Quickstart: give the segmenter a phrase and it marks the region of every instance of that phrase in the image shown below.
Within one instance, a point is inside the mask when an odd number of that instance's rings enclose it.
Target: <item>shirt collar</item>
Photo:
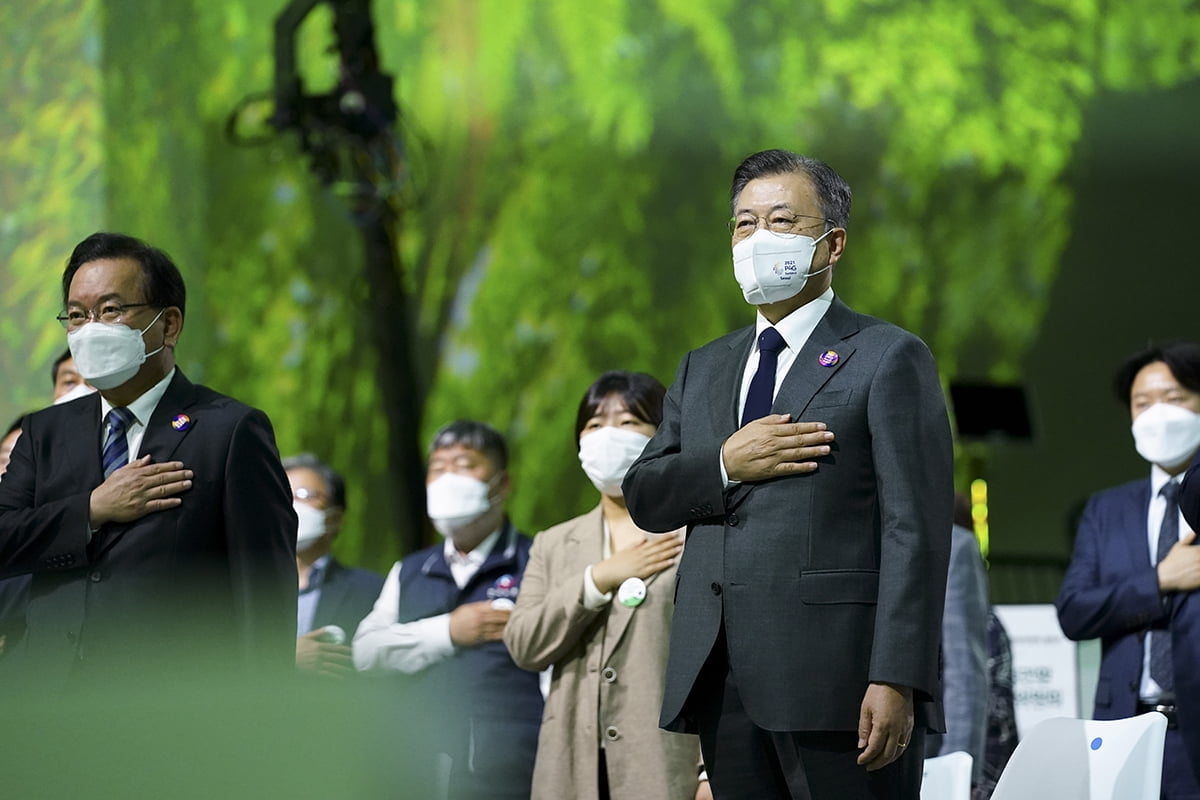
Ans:
[[[311,565],[306,588],[301,593],[320,589],[323,584],[329,564],[331,560],[331,554],[327,553],[320,557]]]
[[[469,565],[478,566],[482,565],[496,545],[503,531],[503,525],[487,537],[478,545],[469,552],[465,554],[460,553],[454,545],[451,538],[447,537],[444,544],[444,553],[447,563],[451,565]]]
[[[1156,464],[1151,464],[1151,496],[1152,500],[1159,497],[1159,493],[1165,484],[1172,479],[1178,482],[1182,481],[1183,473],[1177,476],[1172,476]]]
[[[805,344],[831,305],[834,297],[833,288],[829,287],[821,295],[790,313],[773,326],[783,338],[789,351],[796,352]],[[772,325],[759,311],[756,315],[756,342],[759,334]]]
[[[165,377],[132,402],[126,408],[134,415],[136,423],[145,427],[157,406],[161,400],[178,368],[172,367]],[[105,417],[113,407],[101,394],[101,420]]]

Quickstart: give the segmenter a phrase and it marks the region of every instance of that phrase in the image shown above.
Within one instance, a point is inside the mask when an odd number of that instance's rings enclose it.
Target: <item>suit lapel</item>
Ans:
[[[152,463],[162,463],[170,461],[178,447],[197,425],[200,420],[183,414],[183,409],[190,407],[194,401],[194,386],[177,367],[176,373],[152,414],[146,426],[137,456],[152,455]],[[143,517],[129,523],[112,527],[106,531],[101,544],[101,554],[109,550],[134,526],[147,517]],[[177,420],[187,424],[172,424]]]
[[[320,595],[318,604],[314,614],[313,627],[318,628],[333,623],[338,619],[341,608],[346,599],[349,587],[348,582],[340,579],[343,577],[341,565],[332,558],[327,564],[325,573],[320,588]],[[351,636],[355,632],[351,631],[347,633]]]
[[[180,444],[199,426],[203,424],[203,420],[183,412],[194,404],[194,386],[178,369],[175,375],[148,422],[140,447],[139,456],[152,455],[152,463],[161,463],[170,461]]]
[[[100,396],[97,392],[87,397],[68,404],[67,408],[70,415],[66,428],[69,432],[70,440],[84,442],[84,446],[74,447],[64,447],[60,451],[68,462],[65,474],[82,476],[82,485],[90,490],[100,485],[104,480],[101,456],[102,440],[102,428]]]
[[[798,353],[782,383],[772,405],[772,414],[791,414],[792,422],[804,421],[805,410],[822,387],[839,371],[843,369],[856,348],[847,340],[859,331],[857,315],[835,295],[831,305]],[[733,489],[727,501],[727,509],[735,509],[758,483],[741,483]],[[819,359],[827,350],[837,354],[836,362],[825,367]]]
[[[1122,503],[1118,530],[1128,531],[1128,535],[1121,537],[1128,548],[1127,556],[1132,564],[1146,563],[1149,555],[1147,520],[1150,501],[1151,481],[1148,479],[1137,484],[1130,493],[1130,502]]]
[[[856,348],[846,340],[858,331],[857,316],[843,303],[835,297],[831,305],[797,355],[776,395],[771,412],[777,414],[791,413],[793,421],[801,421],[804,411],[817,393],[849,360]],[[821,363],[821,356],[828,352],[836,353],[836,361],[827,367]]]
[[[714,399],[710,406],[713,416],[713,423],[720,436],[726,436],[739,428],[738,404],[743,374],[754,342],[755,326],[748,326],[730,338],[726,345],[729,349],[726,366],[720,366],[711,378],[713,384],[711,395]]]

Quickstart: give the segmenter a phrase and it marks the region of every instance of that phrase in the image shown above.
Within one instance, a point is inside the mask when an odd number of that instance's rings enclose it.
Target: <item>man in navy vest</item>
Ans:
[[[427,511],[434,526],[446,537],[443,543],[410,554],[393,566],[371,613],[361,622],[353,641],[353,659],[358,670],[400,675],[406,728],[422,727],[422,745],[432,748],[429,760],[408,759],[426,774],[403,777],[419,782],[432,781],[438,794],[456,800],[528,798],[543,704],[537,673],[522,670],[513,663],[501,638],[516,598],[532,540],[512,527],[503,508],[511,490],[505,441],[497,431],[476,421],[456,421],[440,429],[431,443],[427,476]]]

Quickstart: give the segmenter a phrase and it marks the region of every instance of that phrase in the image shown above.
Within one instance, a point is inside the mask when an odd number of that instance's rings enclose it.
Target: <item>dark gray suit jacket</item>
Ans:
[[[933,359],[921,340],[894,325],[854,312],[835,298],[781,384],[772,411],[791,414],[794,421],[824,421],[837,438],[816,472],[723,488],[719,464],[721,445],[738,428],[737,403],[742,374],[753,343],[754,327],[743,328],[686,355],[665,399],[663,423],[624,483],[625,498],[636,523],[650,531],[669,531],[686,525],[690,531],[678,572],[662,725],[672,730],[695,731],[688,697],[724,623],[731,668],[748,714],[759,727],[779,731],[856,730],[861,703],[869,682],[889,682],[914,688],[918,723],[940,729],[938,654],[952,523],[952,446],[944,400]],[[836,363],[825,367],[817,359],[827,350],[837,353]]]
[[[146,427],[140,450],[156,463],[179,460],[195,474],[178,507],[148,514],[133,522],[108,524],[89,539],[89,495],[103,480],[100,456],[100,398],[96,394],[30,415],[0,489],[0,575],[32,574],[22,661],[41,680],[56,681],[79,675],[127,676],[140,680],[192,671],[201,676],[252,666],[291,671],[294,665],[296,602],[295,542],[296,517],[268,419],[259,411],[190,381],[177,371]]]

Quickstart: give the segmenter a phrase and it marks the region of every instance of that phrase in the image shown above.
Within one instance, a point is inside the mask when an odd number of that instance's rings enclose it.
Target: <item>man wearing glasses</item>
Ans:
[[[296,603],[295,543],[296,517],[269,421],[263,413],[188,380],[175,365],[175,349],[185,322],[185,286],[179,271],[166,254],[132,237],[97,232],[76,246],[64,271],[62,323],[78,370],[99,393],[29,415],[0,489],[0,576],[32,574],[32,588],[22,662],[37,679],[67,683],[94,678],[139,678],[188,670],[198,677],[231,670],[288,669],[293,662]]]
[[[924,731],[941,727],[938,655],[952,523],[952,450],[946,408],[932,356],[920,339],[886,322],[854,312],[833,295],[830,276],[845,247],[851,193],[844,180],[825,163],[776,149],[749,156],[736,170],[731,191],[733,272],[746,301],[757,308],[756,322],[686,355],[664,402],[664,420],[623,484],[627,505],[638,526],[654,532],[689,527],[678,575],[661,725],[671,730],[698,733],[715,798],[917,798],[921,781]]]

